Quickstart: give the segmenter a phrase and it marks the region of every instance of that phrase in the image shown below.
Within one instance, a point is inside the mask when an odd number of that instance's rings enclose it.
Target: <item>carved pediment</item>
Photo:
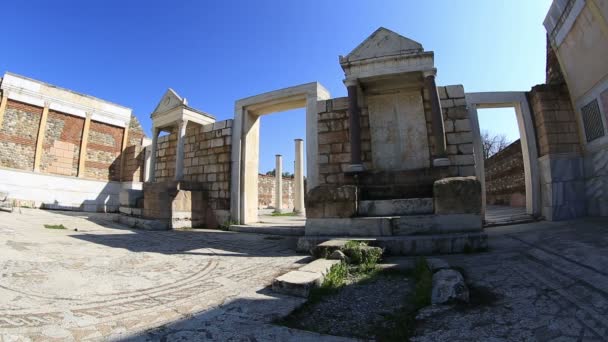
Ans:
[[[162,97],[160,101],[154,110],[152,114],[164,112],[177,107],[181,105],[187,105],[187,100],[179,96],[173,89],[169,88]]]
[[[419,43],[396,33],[383,27],[380,27],[346,56],[341,58],[341,60],[350,62],[354,61],[388,56],[412,54],[420,53],[424,51],[423,46]]]

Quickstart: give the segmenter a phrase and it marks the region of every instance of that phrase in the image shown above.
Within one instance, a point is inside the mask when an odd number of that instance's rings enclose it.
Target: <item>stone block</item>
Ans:
[[[314,188],[306,195],[306,210],[308,218],[345,218],[355,216],[357,212],[357,188],[354,186],[341,186],[323,185]]]
[[[345,236],[388,236],[392,235],[392,221],[396,218],[384,217],[368,217],[362,218],[359,217],[355,218],[306,218],[305,235]]]
[[[445,120],[444,123],[444,130],[447,134],[448,133],[454,132],[454,121],[452,120]]]
[[[447,99],[448,97],[445,87],[440,86],[438,87],[437,88],[440,99],[441,100]]]
[[[474,165],[475,163],[474,156],[471,154],[459,154],[457,155],[450,155],[449,158],[451,165],[458,165],[456,166],[465,165]]]
[[[340,260],[318,259],[308,264],[301,267],[297,270],[304,272],[308,272],[317,273],[324,277],[325,277],[330,270],[332,266],[340,263]]]
[[[460,132],[458,133],[447,133],[446,135],[448,144],[459,144],[472,143],[473,139],[472,134],[471,132]]]
[[[368,201],[360,201],[359,203],[358,212],[360,216],[397,216],[408,215],[433,214],[433,198],[411,198],[409,199],[376,200]]]
[[[466,132],[471,131],[470,119],[459,119],[454,121],[455,127],[455,131],[458,132]]]
[[[465,96],[464,87],[461,85],[450,85],[452,86],[447,86],[445,87],[448,97],[452,99],[455,98],[464,98]]]
[[[439,271],[432,276],[432,283],[431,304],[444,304],[452,302],[469,302],[469,292],[462,276],[457,270],[445,269]]]
[[[272,285],[272,289],[274,292],[301,297],[307,297],[312,289],[321,285],[323,278],[321,274],[317,273],[298,271],[289,272],[273,280]]]
[[[474,148],[472,143],[468,143],[470,144],[462,144],[458,145],[458,152],[462,154],[472,154],[473,152],[473,148]]]
[[[445,178],[434,182],[433,188],[434,204],[436,214],[481,214],[481,183],[473,176],[469,177],[457,177]]]

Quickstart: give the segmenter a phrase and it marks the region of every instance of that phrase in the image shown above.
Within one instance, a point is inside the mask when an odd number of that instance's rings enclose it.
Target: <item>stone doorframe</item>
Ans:
[[[235,104],[235,113],[232,139],[231,178],[231,218],[240,224],[249,224],[257,222],[258,191],[257,187],[259,160],[259,118],[263,115],[300,108],[306,108],[306,136],[307,188],[311,189],[318,185],[318,158],[317,101],[329,99],[331,95],[318,81],[268,92],[238,100]]]
[[[481,136],[478,118],[477,109],[494,108],[514,108],[519,129],[524,167],[525,177],[526,201],[526,209],[527,213],[536,216],[540,215],[541,205],[540,183],[538,159],[538,151],[536,141],[535,130],[530,109],[525,92],[480,92],[478,93],[466,93],[465,95],[470,119],[472,124],[473,140],[475,154],[476,170],[476,175],[480,181],[482,186],[482,211],[485,215],[486,197],[486,192],[483,154],[476,152],[482,150]]]

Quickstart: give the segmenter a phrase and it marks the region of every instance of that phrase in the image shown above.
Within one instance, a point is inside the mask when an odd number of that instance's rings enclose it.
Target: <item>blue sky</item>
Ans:
[[[234,100],[267,91],[318,80],[336,97],[346,95],[337,55],[345,55],[379,26],[384,26],[421,43],[427,50],[434,50],[439,85],[464,84],[466,91],[529,90],[531,86],[544,82],[545,54],[545,34],[542,24],[551,0],[450,0],[422,1],[406,0],[384,1],[285,1],[127,1],[105,0],[73,1],[22,1],[4,2],[2,11],[3,31],[0,55],[0,71],[10,71],[131,107],[149,135],[151,124],[149,115],[166,89],[171,87],[188,99],[190,105],[213,114],[220,120],[233,118]],[[274,168],[274,154],[284,154],[285,171],[293,170],[293,138],[304,137],[304,117],[302,110],[263,117],[260,172]],[[516,125],[508,126],[502,118],[514,115],[508,111],[482,112],[481,127],[517,138]]]

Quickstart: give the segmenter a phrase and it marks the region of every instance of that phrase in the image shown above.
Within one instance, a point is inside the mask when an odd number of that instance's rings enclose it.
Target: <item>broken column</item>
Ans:
[[[303,172],[304,174],[303,155],[303,139],[295,139],[295,157],[294,180],[294,187],[295,185],[294,194],[295,195],[294,202],[294,208],[295,212],[299,215],[304,215],[305,208],[304,205],[304,179]]]
[[[279,154],[276,155],[275,179],[275,212],[280,213],[282,209],[282,156]]]

